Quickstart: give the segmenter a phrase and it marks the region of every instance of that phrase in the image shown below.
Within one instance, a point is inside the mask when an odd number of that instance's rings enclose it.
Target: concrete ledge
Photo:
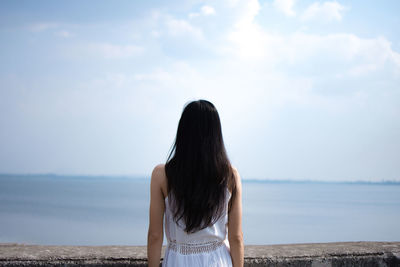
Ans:
[[[318,243],[256,246],[250,245],[245,246],[245,266],[310,266],[314,267],[325,266],[393,266],[400,267],[400,242],[337,242],[333,243]],[[15,244],[0,244],[0,266],[46,266],[50,265],[55,266],[147,266],[146,251],[146,246],[50,246]],[[164,256],[164,247],[162,253]]]

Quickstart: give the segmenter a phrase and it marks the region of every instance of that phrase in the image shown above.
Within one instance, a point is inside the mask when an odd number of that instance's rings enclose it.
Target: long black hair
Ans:
[[[168,157],[165,166],[168,188],[168,195],[174,196],[168,198],[169,203],[174,203],[174,208],[173,215],[175,222],[181,219],[185,222],[186,232],[192,233],[205,228],[215,223],[223,214],[226,208],[225,203],[227,195],[227,187],[232,193],[228,211],[229,210],[236,191],[232,167],[227,155],[223,140],[220,119],[217,110],[213,104],[206,100],[197,100],[189,103],[185,106],[180,119],[174,144]]]

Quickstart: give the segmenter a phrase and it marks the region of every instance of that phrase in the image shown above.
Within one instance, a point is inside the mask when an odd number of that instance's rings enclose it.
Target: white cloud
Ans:
[[[161,34],[160,32],[156,30],[152,30],[150,33],[152,37],[157,38],[158,38],[162,35]]]
[[[349,69],[348,74],[352,76],[359,76],[367,74],[376,70],[377,70],[378,66],[379,65],[371,63],[369,64],[363,64],[355,66]]]
[[[165,13],[158,10],[153,11],[149,21],[147,22],[151,28],[148,32],[150,32],[151,36],[155,38],[160,38],[168,36],[178,37],[183,36],[187,37],[188,36],[193,37],[196,39],[203,39],[203,32],[201,28],[195,26],[186,19],[178,18],[168,13]]]
[[[70,32],[65,30],[60,30],[62,31],[58,31],[54,33],[56,36],[64,38],[69,38],[73,36],[74,35]]]
[[[93,53],[101,56],[107,59],[120,59],[132,57],[140,55],[144,50],[143,47],[134,45],[118,45],[106,43],[93,43],[88,45],[88,51],[89,53]]]
[[[242,59],[256,60],[259,59],[266,60],[266,53],[268,53],[268,44],[272,42],[276,42],[272,36],[265,33],[261,26],[254,22],[255,17],[257,16],[260,10],[260,6],[258,0],[253,0],[247,1],[236,2],[236,9],[240,11],[235,22],[232,24],[234,25],[227,34],[227,41],[229,42],[222,47],[221,51],[226,52]]]
[[[137,73],[133,75],[133,80],[136,81],[142,82],[145,81],[150,81],[165,82],[169,82],[174,81],[169,72],[166,71],[161,69],[158,69],[150,73]]]
[[[261,8],[259,3],[258,0],[246,0],[248,1],[244,1],[240,2],[237,8],[240,9],[240,15],[238,19],[237,20],[236,26],[243,26],[251,24],[256,16],[257,16]]]
[[[201,16],[200,15],[200,13],[189,13],[188,17],[189,15],[189,18],[193,18]]]
[[[61,28],[66,25],[63,25],[59,23],[52,22],[50,23],[35,23],[28,26],[28,28],[31,32],[38,33],[52,30],[51,31],[55,36],[63,38],[69,38],[74,36],[74,34],[67,30]],[[67,25],[70,26],[72,25]]]
[[[314,68],[310,67],[308,71],[317,72],[323,72],[323,68],[317,66],[324,66],[338,75],[360,75],[384,69],[387,63],[392,64],[396,70],[400,70],[400,54],[394,51],[391,47],[391,43],[386,39],[382,37],[372,38],[368,39],[359,37],[353,34],[344,33],[334,34],[316,34],[297,32],[287,34],[275,33],[271,33],[258,24],[254,19],[258,12],[258,8],[251,8],[251,6],[258,6],[253,2],[247,1],[247,7],[241,5],[242,15],[238,17],[237,21],[226,36],[227,42],[223,44],[220,50],[228,56],[242,60],[256,62],[264,68],[271,70],[278,65],[292,68],[298,66],[302,69],[311,62],[317,67]]]
[[[200,12],[190,13],[189,14],[189,18],[193,18],[198,17],[202,15],[205,16],[209,16],[214,15],[216,14],[215,10],[212,6],[206,5],[205,5],[201,7]]]
[[[187,21],[183,19],[177,19],[171,16],[167,15],[166,15],[164,19],[165,19],[165,23],[167,27],[168,33],[173,36],[186,35],[190,35],[198,39],[202,39],[203,37],[203,33],[201,29],[196,27],[195,27]]]
[[[212,6],[204,5],[203,7],[202,5],[201,12],[202,14],[206,16],[213,15],[217,14],[216,13],[215,10]]]
[[[54,29],[59,27],[59,24],[57,23],[35,23],[28,26],[29,30],[33,32],[40,32],[45,31],[50,29]]]
[[[348,72],[352,74],[361,74],[379,70],[384,68],[386,63],[393,64],[397,70],[400,70],[400,54],[394,51],[391,47],[390,43],[384,37],[377,38],[365,39],[352,34],[328,34],[324,35],[300,33],[285,34],[273,34],[265,31],[258,25],[255,24],[244,29],[237,28],[228,35],[228,40],[234,45],[225,50],[233,56],[245,60],[256,61],[272,68],[280,64],[288,67],[305,64],[312,61],[315,66],[329,66],[330,70],[342,74]],[[323,71],[315,68],[314,72]]]
[[[273,5],[276,8],[283,13],[288,16],[295,16],[296,14],[296,13],[293,8],[295,3],[295,0],[274,0]]]
[[[334,21],[341,21],[343,16],[344,10],[345,12],[347,8],[335,1],[328,1],[330,2],[325,2],[321,4],[320,2],[316,2],[310,5],[304,12],[301,17],[301,19],[306,21],[311,20]]]
[[[229,45],[225,47],[227,51],[231,51],[235,55],[243,59],[260,59],[264,60],[266,57],[266,53],[268,53],[268,43],[275,42],[269,36],[263,33],[262,28],[255,24],[239,24],[233,31],[229,33],[227,37],[233,46]]]

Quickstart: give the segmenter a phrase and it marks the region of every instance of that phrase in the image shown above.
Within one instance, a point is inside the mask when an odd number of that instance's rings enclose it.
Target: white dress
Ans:
[[[227,212],[228,208],[228,203],[231,194],[227,188],[228,196],[225,205],[225,211],[223,216],[213,225],[198,231],[194,233],[188,234],[184,231],[185,226],[183,221],[174,222],[170,205],[169,207],[168,197],[165,198],[165,231],[168,242],[162,264],[163,267],[178,267],[182,266],[189,267],[232,267],[232,262],[229,249],[229,243],[227,237],[227,228],[228,216]]]

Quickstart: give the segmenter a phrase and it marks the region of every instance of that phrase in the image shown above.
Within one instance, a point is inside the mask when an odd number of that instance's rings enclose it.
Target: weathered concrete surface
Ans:
[[[298,244],[278,245],[256,246],[245,246],[245,258],[246,266],[310,266],[314,267],[325,266],[400,266],[400,242],[337,242],[333,243],[320,243]]]
[[[400,267],[400,242],[338,242],[336,243],[320,243],[275,245],[255,246],[249,245],[245,246],[245,266],[309,266],[313,267],[326,266],[393,266]],[[146,251],[146,246],[50,246],[15,244],[0,244],[0,266],[7,266],[119,266],[147,266]],[[162,253],[164,256],[164,247]]]

